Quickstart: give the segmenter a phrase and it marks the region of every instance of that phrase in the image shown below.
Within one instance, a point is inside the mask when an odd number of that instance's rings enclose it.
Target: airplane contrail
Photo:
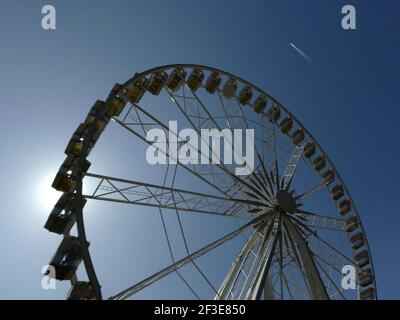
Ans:
[[[299,54],[309,62],[311,63],[311,60],[309,56],[296,46],[292,43],[290,43],[291,47],[296,50]]]

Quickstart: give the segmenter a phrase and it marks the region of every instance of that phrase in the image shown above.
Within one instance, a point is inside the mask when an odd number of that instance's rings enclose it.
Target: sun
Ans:
[[[47,213],[50,213],[56,203],[61,196],[62,193],[52,188],[52,183],[54,179],[54,172],[53,174],[49,174],[45,175],[43,179],[40,182],[38,186],[37,193],[37,197],[41,210],[43,210]]]

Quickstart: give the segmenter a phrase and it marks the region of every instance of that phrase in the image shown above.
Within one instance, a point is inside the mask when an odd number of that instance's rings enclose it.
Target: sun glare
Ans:
[[[60,197],[62,193],[55,190],[51,186],[54,179],[54,174],[47,174],[40,183],[38,189],[38,202],[40,205],[41,209],[46,211],[46,213],[50,213],[50,212]]]

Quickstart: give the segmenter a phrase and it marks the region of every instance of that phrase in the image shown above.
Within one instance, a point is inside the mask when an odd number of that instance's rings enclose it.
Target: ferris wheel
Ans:
[[[148,207],[159,213],[164,226],[164,237],[172,254],[173,250],[163,216],[172,213],[179,217],[187,214],[220,216],[240,221],[237,228],[197,250],[187,250],[185,257],[176,260],[171,253],[171,262],[164,268],[112,295],[109,299],[127,299],[171,274],[176,274],[195,298],[223,299],[377,299],[376,285],[371,253],[361,219],[354,202],[337,169],[319,143],[289,110],[269,94],[247,81],[227,72],[201,65],[179,64],[158,67],[136,74],[123,84],[116,84],[104,101],[96,101],[86,117],[73,134],[65,150],[66,158],[55,178],[52,186],[62,194],[45,224],[47,230],[62,235],[62,240],[49,264],[55,271],[55,279],[72,282],[68,299],[103,299],[101,287],[91,257],[84,222],[83,209],[89,201],[114,204],[117,212],[119,206]],[[90,171],[91,150],[111,125],[146,146],[152,145],[147,136],[152,129],[171,132],[170,120],[176,120],[199,135],[205,129],[222,131],[222,136],[237,129],[254,131],[254,162],[247,175],[236,175],[234,163],[189,163],[159,147],[157,152],[169,160],[162,168],[165,172],[160,181],[135,179],[135,173],[145,169],[134,166],[127,176],[115,176]],[[223,281],[216,286],[211,283],[195,261],[238,237],[244,238],[242,246],[237,248],[237,254],[225,270]],[[182,267],[193,264],[204,281],[213,288],[213,297],[200,297],[180,272]],[[88,281],[80,281],[77,276],[77,269],[82,261]],[[243,152],[234,152],[243,168],[251,166],[243,157]],[[201,142],[190,146],[200,156],[211,151],[200,148]],[[178,151],[188,139],[176,141]],[[233,147],[233,139],[224,139],[225,143]],[[188,236],[180,225],[184,241]],[[343,286],[344,278],[349,287]],[[86,183],[92,187],[89,192]]]

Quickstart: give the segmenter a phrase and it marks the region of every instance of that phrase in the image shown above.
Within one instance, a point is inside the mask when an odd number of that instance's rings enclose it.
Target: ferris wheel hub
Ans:
[[[281,209],[288,213],[293,213],[296,211],[297,207],[295,199],[293,197],[288,191],[284,190],[278,190],[275,196],[277,202],[280,209]]]

